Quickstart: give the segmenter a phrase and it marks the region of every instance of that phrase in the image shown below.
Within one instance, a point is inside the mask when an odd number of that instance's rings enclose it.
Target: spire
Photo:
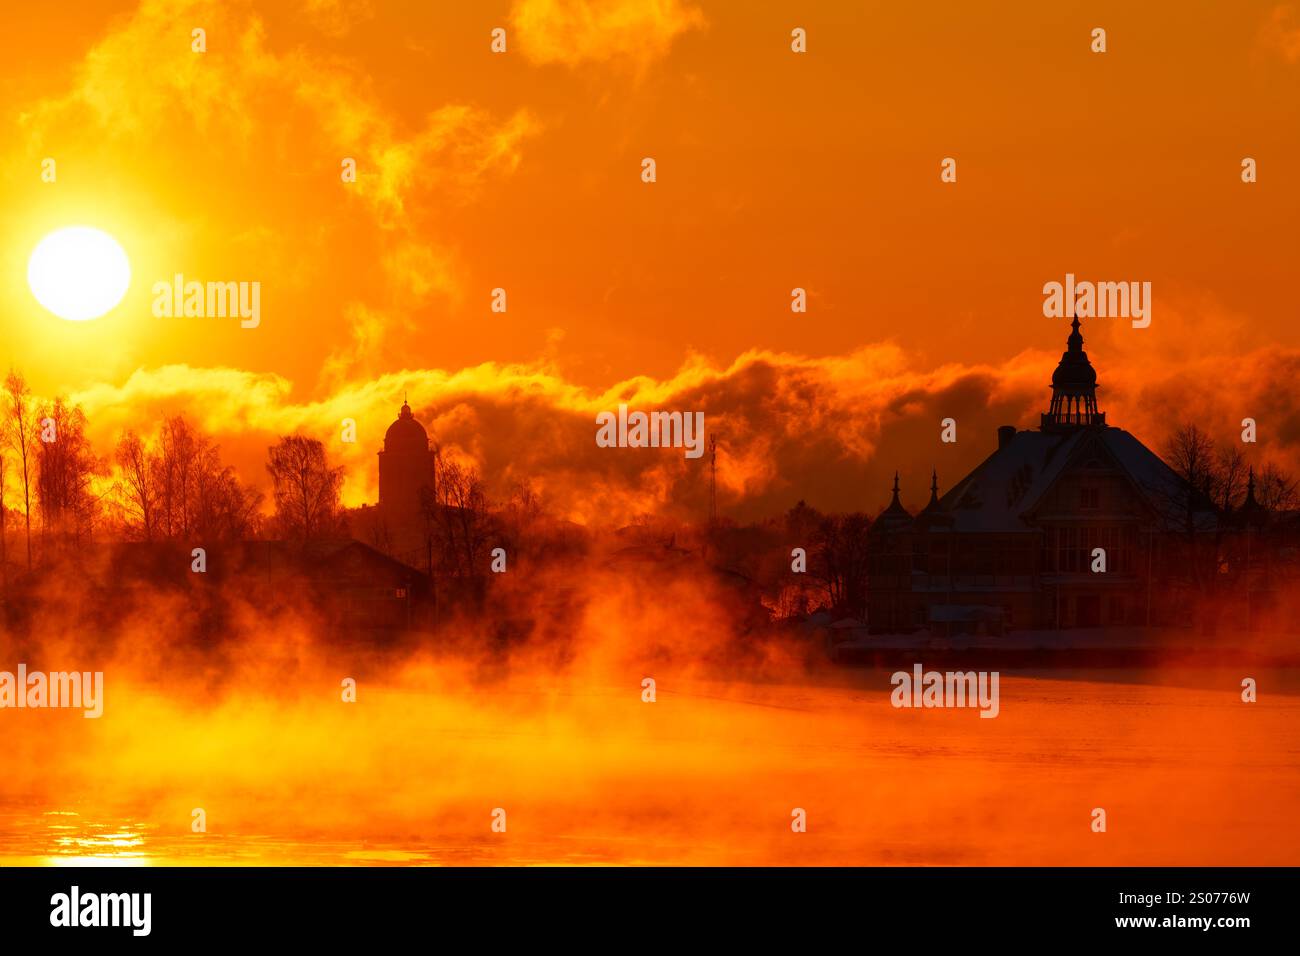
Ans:
[[[930,488],[931,491],[930,500],[920,514],[925,515],[935,512],[939,508],[937,469],[932,469],[932,480]]]
[[[903,530],[911,525],[912,516],[901,503],[900,496],[899,474],[896,470],[894,478],[891,502],[879,515],[872,527],[875,532],[886,532]]]
[[[1247,494],[1241,508],[1243,512],[1250,513],[1263,510],[1263,506],[1256,498],[1255,490],[1256,484],[1252,465],[1248,472]]]
[[[1249,525],[1263,525],[1267,519],[1267,510],[1257,499],[1255,493],[1255,479],[1252,465],[1249,470],[1248,475],[1247,493],[1245,499],[1235,515],[1235,519]]]

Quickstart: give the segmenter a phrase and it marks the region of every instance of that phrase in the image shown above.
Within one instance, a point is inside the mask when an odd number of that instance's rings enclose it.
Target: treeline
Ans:
[[[35,397],[20,372],[9,371],[0,405],[0,565],[6,581],[14,568],[30,570],[94,539],[113,541],[215,543],[254,539],[271,539],[300,544],[351,537],[350,513],[340,503],[344,469],[331,463],[322,441],[302,435],[283,436],[268,448],[265,466],[270,486],[270,500],[223,459],[218,444],[182,414],[161,419],[152,431],[128,429],[104,457],[97,456],[88,439],[85,412],[61,398],[46,401]],[[429,486],[422,491],[423,542],[418,554],[399,551],[382,525],[369,527],[361,539],[394,557],[479,590],[489,570],[491,549],[505,546],[513,558],[541,559],[557,546],[536,497],[527,486],[518,487],[499,505],[489,500],[477,470],[437,451]]]
[[[1169,513],[1181,522],[1201,504],[1208,504],[1221,513],[1230,514],[1244,506],[1249,491],[1261,507],[1270,512],[1293,510],[1300,502],[1300,482],[1274,462],[1266,461],[1254,468],[1240,442],[1220,443],[1194,424],[1184,424],[1173,431],[1162,447],[1163,457],[1192,494],[1180,492],[1168,503],[1174,509]]]
[[[1247,531],[1268,532],[1278,515],[1293,514],[1300,504],[1300,481],[1273,462],[1265,460],[1256,467],[1247,456],[1240,441],[1218,442],[1193,423],[1175,428],[1162,448],[1162,456],[1177,476],[1180,484],[1172,489],[1150,489],[1153,503],[1168,527],[1178,532],[1170,543],[1182,581],[1193,599],[1213,599],[1218,591],[1239,587],[1237,568],[1247,567],[1237,552],[1240,536]]]
[[[232,467],[222,463],[218,447],[180,415],[163,420],[156,433],[142,437],[129,429],[117,442],[113,457],[117,476],[111,483],[104,516],[109,527],[117,537],[147,541],[185,540],[211,542],[234,540],[257,536],[263,528],[262,493],[242,483]]]
[[[182,415],[163,418],[152,432],[125,431],[108,456],[97,456],[89,441],[85,413],[62,398],[38,400],[19,371],[9,371],[0,400],[0,566],[7,581],[12,567],[29,570],[93,539],[152,541],[218,542],[270,537],[298,541],[347,534],[340,499],[342,468],[329,465],[322,442],[299,435],[283,437],[268,450],[266,467],[271,480],[274,509],[267,515],[263,492],[242,480],[233,466],[223,461],[217,444]]]
[[[102,503],[93,483],[100,466],[85,435],[85,415],[59,398],[46,402],[36,400],[22,375],[11,370],[4,381],[3,420],[0,424],[0,565],[6,580],[11,562],[32,569],[39,553],[66,541],[79,541],[91,536]],[[10,556],[9,525],[17,524],[21,535],[19,556]],[[33,517],[38,537],[33,539]]]
[[[837,617],[865,619],[868,577],[870,516],[863,512],[825,513],[801,500],[784,515],[749,525],[738,525],[723,518],[701,531],[698,546],[705,551],[711,564],[740,575],[760,589],[764,606],[771,617],[778,620],[798,619],[823,610]],[[677,539],[688,543],[692,536],[686,531]]]

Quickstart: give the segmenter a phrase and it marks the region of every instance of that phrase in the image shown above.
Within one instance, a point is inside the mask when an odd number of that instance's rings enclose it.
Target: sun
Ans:
[[[31,255],[28,266],[28,282],[34,296],[41,305],[57,316],[71,321],[84,321],[98,318],[114,308],[123,298],[130,284],[131,270],[125,250],[111,235],[99,229],[87,226],[69,226],[52,232],[40,241]]]

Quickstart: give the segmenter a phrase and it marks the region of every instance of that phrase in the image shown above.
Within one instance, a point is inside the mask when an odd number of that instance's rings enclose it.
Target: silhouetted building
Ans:
[[[416,419],[408,403],[404,401],[397,418],[386,431],[383,447],[378,453],[379,501],[374,507],[363,507],[349,515],[352,536],[413,567],[429,570],[431,558],[431,537],[427,506],[433,499],[435,488],[436,451],[431,448],[427,431]]]
[[[392,526],[402,526],[422,523],[422,493],[432,493],[435,471],[435,453],[430,449],[428,435],[424,427],[415,419],[409,404],[404,401],[397,418],[386,431],[383,449],[378,454],[379,496],[378,507],[384,519]]]
[[[174,592],[189,594],[192,615],[176,625],[192,627],[198,633],[237,630],[229,596],[233,593],[271,615],[285,609],[316,614],[324,633],[336,639],[395,637],[411,629],[428,628],[432,610],[429,584],[425,574],[352,539],[318,539],[306,543],[254,540],[204,543],[205,572],[194,573],[191,541],[120,542],[102,546],[89,554],[89,566],[104,569],[91,577],[100,583],[92,607],[128,613],[135,607],[156,604],[161,593]]]
[[[895,473],[891,502],[873,523],[868,532],[868,621],[873,629],[890,633],[911,630],[914,624],[913,600],[911,595],[913,550],[912,535],[913,518],[901,503],[899,492],[899,475]]]
[[[1108,425],[1096,402],[1097,375],[1084,349],[1077,318],[1053,377],[1051,402],[1036,431],[1000,426],[997,447],[983,462],[940,497],[933,478],[930,503],[913,519],[901,504],[896,476],[892,501],[877,519],[871,534],[871,575],[868,585],[868,624],[875,632],[895,632],[926,628],[938,634],[1001,633],[1008,629],[1039,629],[1164,623],[1178,616],[1170,591],[1157,583],[1167,569],[1162,548],[1176,528],[1169,503],[1184,498],[1181,479],[1165,462],[1127,431]],[[1104,571],[1100,569],[1096,549],[1104,551]]]

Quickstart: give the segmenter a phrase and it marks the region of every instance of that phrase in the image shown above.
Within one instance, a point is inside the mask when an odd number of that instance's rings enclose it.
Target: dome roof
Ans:
[[[384,452],[428,452],[428,436],[426,430],[414,417],[409,405],[405,401],[399,413],[399,417],[388,429],[385,436]]]
[[[1072,332],[1067,341],[1068,346],[1052,376],[1052,385],[1054,389],[1075,394],[1095,389],[1097,382],[1096,372],[1082,347],[1083,339],[1079,330],[1080,324],[1076,316],[1072,322]]]

